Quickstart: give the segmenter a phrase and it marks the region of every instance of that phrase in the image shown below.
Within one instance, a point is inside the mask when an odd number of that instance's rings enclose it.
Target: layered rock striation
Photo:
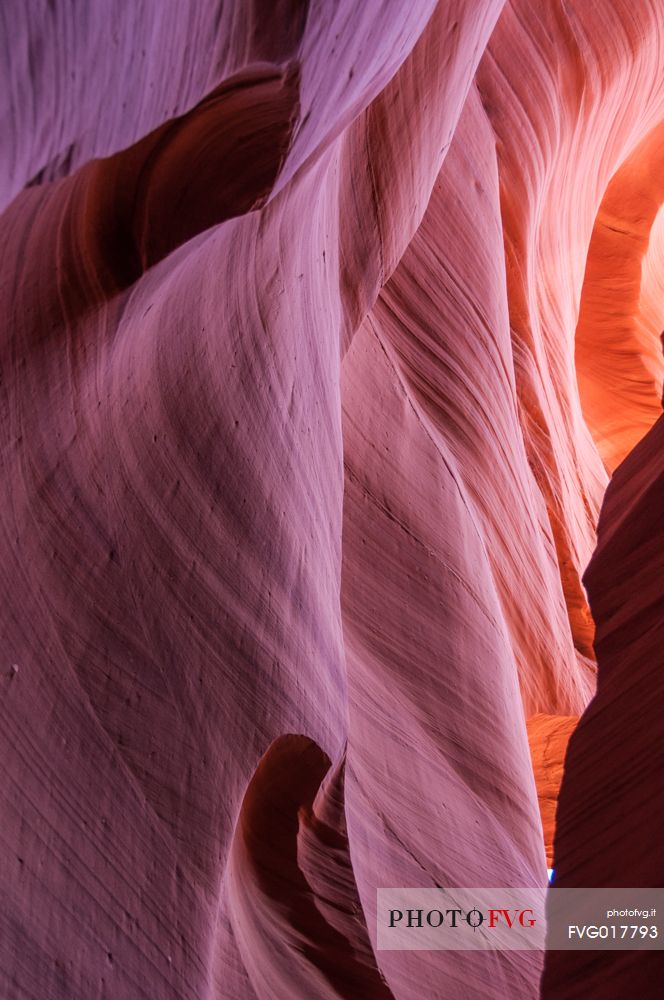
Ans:
[[[566,740],[578,716],[563,780],[553,862],[566,884],[662,884],[654,833],[639,826],[656,815],[657,755],[644,759],[646,734],[661,731],[661,685],[657,680],[660,422],[616,470],[596,529],[607,478],[657,417],[663,369],[659,346],[662,224],[657,156],[664,113],[664,11],[651,4],[474,0],[320,4],[279,1],[70,5],[11,1],[0,10],[6,152],[1,165],[2,669],[0,707],[3,905],[0,909],[0,993],[12,1000],[295,998],[534,997],[540,991],[541,955],[376,950],[376,887],[544,884]],[[544,995],[574,996],[577,971],[553,955],[544,974]],[[602,995],[615,970],[607,961],[585,969],[584,994]],[[601,864],[593,844],[613,822]]]

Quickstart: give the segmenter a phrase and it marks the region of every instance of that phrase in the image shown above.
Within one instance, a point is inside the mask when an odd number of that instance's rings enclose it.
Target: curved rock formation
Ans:
[[[577,716],[547,715],[539,714],[531,717],[527,722],[527,730],[537,788],[541,816],[548,869],[553,869],[554,865],[553,843],[556,826],[556,813],[565,760],[570,737],[580,721]]]
[[[560,795],[555,846],[556,886],[663,886],[661,820],[664,810],[661,776],[664,765],[664,739],[662,645],[663,601],[659,582],[664,564],[664,544],[661,503],[664,474],[664,417],[660,419],[617,470],[607,491],[599,525],[598,546],[585,577],[597,625],[596,647],[600,667],[597,693],[571,738]],[[582,983],[596,983],[608,1000],[629,995],[656,996],[661,987],[662,953],[614,952],[607,956],[594,953],[551,952],[543,981],[543,997],[580,996]]]
[[[0,744],[3,762],[0,939],[0,994],[9,1000],[395,998],[459,995],[520,1000],[537,995],[542,964],[538,954],[377,951],[376,890],[379,886],[542,885],[566,738],[584,711],[567,756],[554,857],[563,884],[614,884],[622,852],[636,851],[623,877],[656,886],[662,876],[652,835],[636,832],[659,759],[643,765],[639,712],[657,713],[659,422],[616,473],[600,518],[600,544],[583,587],[608,474],[656,417],[663,368],[659,348],[662,224],[657,168],[663,113],[664,10],[652,4],[475,0],[318,4],[221,1],[72,4],[10,1],[0,11],[7,44],[1,62],[8,155],[1,169],[2,646]],[[554,956],[545,968],[544,995],[574,996],[576,970]],[[629,808],[602,866],[587,849],[618,809]],[[584,995],[604,995],[614,967],[605,961],[585,968]],[[617,807],[611,774],[633,783]],[[606,292],[615,265],[621,266],[620,296]],[[628,753],[620,746],[621,718],[634,740]]]
[[[664,197],[664,126],[660,125],[647,135],[616,172],[608,186],[596,219],[588,252],[576,339],[576,362],[579,387],[585,418],[607,468],[612,472],[656,421],[661,410],[662,376],[664,369],[659,333],[664,325],[664,310],[660,293],[661,272],[657,234],[661,227],[654,224]]]

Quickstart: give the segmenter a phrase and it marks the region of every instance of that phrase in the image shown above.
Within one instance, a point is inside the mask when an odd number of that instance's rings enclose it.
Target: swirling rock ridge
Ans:
[[[646,1],[449,0],[157,2],[9,0],[0,9],[4,147],[0,168],[0,426],[2,430],[0,785],[0,996],[13,1000],[273,1000],[466,996],[488,998],[655,996],[661,962],[633,955],[583,962],[564,953],[384,952],[376,948],[377,887],[544,885],[548,858],[563,885],[661,885],[661,598],[661,292],[664,8]]]

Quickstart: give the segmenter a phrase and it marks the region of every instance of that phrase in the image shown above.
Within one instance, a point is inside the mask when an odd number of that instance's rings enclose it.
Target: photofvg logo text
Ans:
[[[539,950],[546,948],[561,950],[661,950],[664,946],[664,927],[659,924],[664,918],[664,889],[561,889],[553,887],[510,888],[379,889],[377,911],[377,947],[382,950]]]
[[[378,949],[402,950],[535,950],[543,948],[546,929],[545,910],[546,889],[489,889],[453,888],[447,889],[378,889]]]
[[[426,911],[422,909],[408,909],[404,912],[395,908],[390,911],[389,924],[391,929],[405,919],[407,928],[422,928],[425,920],[429,927],[438,928],[447,920],[448,926],[453,929],[463,926],[463,920],[474,932],[484,925],[494,930],[503,920],[510,931],[518,926],[532,928],[537,923],[532,908],[511,910],[507,908],[501,909],[490,908],[486,913],[474,907],[468,911],[458,908],[449,908],[444,911],[436,909]]]

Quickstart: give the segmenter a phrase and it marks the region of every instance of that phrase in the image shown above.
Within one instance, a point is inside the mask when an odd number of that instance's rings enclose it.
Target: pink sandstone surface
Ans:
[[[531,954],[377,951],[377,886],[542,885],[552,858],[561,885],[662,885],[662,706],[662,378],[664,6],[644,0],[452,0],[143,2],[9,2],[0,7],[4,148],[0,163],[2,515],[0,997],[10,1000],[238,1000],[592,997],[652,996],[662,961]]]

